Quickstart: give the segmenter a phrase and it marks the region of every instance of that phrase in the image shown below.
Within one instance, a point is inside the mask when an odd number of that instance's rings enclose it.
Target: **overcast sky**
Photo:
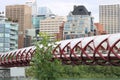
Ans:
[[[76,5],[86,5],[84,6],[88,9],[87,10],[92,12],[92,16],[94,17],[94,21],[97,22],[99,21],[99,5],[104,4],[120,4],[120,0],[37,0],[37,6],[40,7],[46,6],[46,7],[50,8],[53,13],[57,15],[64,16],[68,15],[69,12],[73,10],[73,6]],[[4,11],[6,5],[21,4],[25,4],[26,1],[29,1],[27,0],[0,0],[0,11]]]

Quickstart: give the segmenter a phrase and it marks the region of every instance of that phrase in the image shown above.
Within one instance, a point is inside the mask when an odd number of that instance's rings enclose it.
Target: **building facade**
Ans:
[[[109,34],[118,33],[120,32],[120,5],[118,4],[114,4],[116,5],[100,5],[99,8],[99,19],[101,20],[99,20],[102,25],[103,25],[106,32],[107,33]]]
[[[12,50],[14,50],[18,48],[18,25],[19,24],[15,23],[9,21],[6,21],[6,18],[2,17],[1,15],[0,17],[0,52],[6,52]]]
[[[63,32],[60,30],[62,30],[61,26],[63,26],[63,25],[66,20],[66,18],[62,16],[57,16],[53,15],[55,16],[51,16],[45,19],[40,21],[40,32],[44,32],[49,34],[50,35],[50,39],[54,40],[58,40],[57,36],[60,36],[60,33],[62,36],[62,33],[59,32]],[[61,38],[59,37],[59,39],[63,39]]]
[[[89,11],[83,6],[74,6],[74,10],[72,12],[71,11],[67,17],[67,21],[64,26],[64,36],[63,34],[64,38],[65,39],[78,38],[88,36],[88,34],[89,34],[94,31],[93,21],[93,17],[91,16],[91,12],[87,12]]]
[[[32,23],[31,8],[29,6],[25,5],[10,5],[6,6],[6,17],[10,20],[14,22],[18,22],[19,25],[18,32],[19,37],[18,42],[18,48],[23,48],[24,46],[24,39],[25,35],[24,37],[25,33],[25,30],[30,29],[32,27]]]
[[[45,15],[36,15],[38,16],[33,16],[32,18],[32,22],[33,28],[38,29],[40,28],[40,21],[45,19],[46,18]]]
[[[101,35],[106,34],[106,31],[104,29],[102,24],[98,23],[94,23],[94,25],[96,29],[96,33],[97,35]]]
[[[32,25],[35,30],[35,37],[37,38],[38,33],[39,35],[40,29],[39,31],[40,27],[40,21],[45,19],[47,17],[44,15],[35,15],[37,16],[32,16]]]

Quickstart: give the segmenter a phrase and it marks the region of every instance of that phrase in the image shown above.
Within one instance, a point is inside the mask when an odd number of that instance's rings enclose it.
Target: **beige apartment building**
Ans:
[[[54,40],[61,40],[63,37],[63,32],[64,22],[66,21],[66,17],[60,16],[51,16],[45,19],[40,21],[40,32],[44,32],[49,34],[51,39]]]
[[[114,4],[116,5],[100,5],[99,8],[99,14],[100,24],[102,24],[104,29],[106,32],[107,33],[109,34],[118,33],[120,32],[120,5],[118,4]]]
[[[6,16],[8,19],[13,21],[14,22],[18,22],[19,26],[18,31],[19,38],[18,39],[18,48],[23,48],[24,46],[24,41],[25,35],[24,37],[25,33],[25,30],[30,29],[32,26],[32,18],[31,13],[32,15],[31,7],[30,7],[26,5],[9,5],[7,6],[6,7]]]

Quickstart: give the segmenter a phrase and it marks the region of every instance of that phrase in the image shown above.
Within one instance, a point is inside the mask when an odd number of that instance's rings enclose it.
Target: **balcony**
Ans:
[[[17,31],[18,30],[17,26],[11,26],[11,30],[16,30]]]
[[[10,39],[15,40],[19,39],[18,38],[17,36],[10,36]]]
[[[11,31],[10,34],[17,34],[15,31]]]
[[[11,40],[10,43],[11,44],[16,44],[16,41],[15,40]]]

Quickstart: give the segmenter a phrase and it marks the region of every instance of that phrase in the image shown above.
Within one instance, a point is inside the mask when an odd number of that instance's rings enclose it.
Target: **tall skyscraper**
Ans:
[[[6,20],[8,19],[3,16],[0,16],[0,52],[5,52],[19,48],[18,47],[18,23],[16,23]]]
[[[25,3],[32,8],[32,16],[36,16],[37,14],[37,4],[36,0],[29,0]]]
[[[30,29],[32,27],[32,23],[31,8],[29,6],[25,5],[8,5],[10,6],[6,6],[6,17],[10,20],[14,22],[18,22],[19,25],[18,32],[19,37],[18,42],[18,48],[23,48],[24,46],[24,40],[25,30]]]
[[[52,12],[49,8],[45,7],[39,7],[38,10],[38,15],[45,15],[47,17],[52,14]]]
[[[99,16],[100,22],[103,26],[106,32],[110,34],[115,33],[119,33],[120,31],[120,5],[118,4],[114,4],[116,5],[100,5],[99,8]]]
[[[64,39],[78,38],[83,37],[89,34],[94,30],[93,25],[93,17],[91,16],[91,12],[88,11],[85,7],[81,5],[82,6],[74,6],[74,10],[72,12],[71,11],[67,17],[67,21],[64,26]]]

